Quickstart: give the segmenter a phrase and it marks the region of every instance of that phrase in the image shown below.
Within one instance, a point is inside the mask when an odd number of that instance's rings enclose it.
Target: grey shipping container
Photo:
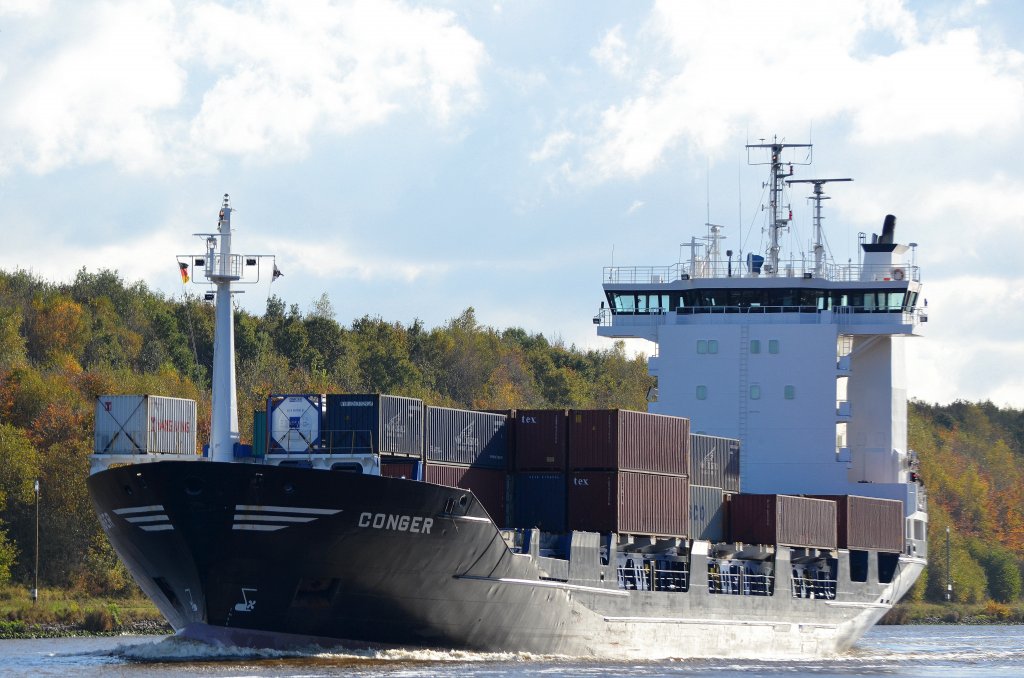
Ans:
[[[689,487],[690,507],[689,515],[690,519],[690,528],[688,536],[694,539],[706,540],[714,543],[727,541],[726,529],[727,525],[726,515],[727,505],[723,489],[719,487],[699,486],[691,483]]]
[[[365,452],[421,458],[423,450],[423,402],[418,399],[382,394],[327,394],[322,438],[324,447],[336,453],[358,453]]]
[[[691,484],[720,488],[730,493],[740,492],[740,440],[702,434],[690,434],[690,456],[689,475]]]
[[[571,470],[615,470],[663,473],[682,476],[688,473],[690,435],[688,419],[626,410],[570,410],[568,420],[569,466]]]
[[[305,394],[301,395],[271,395],[268,399],[268,452],[272,454],[291,453],[306,453],[319,450],[322,415],[321,405],[322,401],[320,394]]]
[[[685,537],[689,528],[689,484],[686,476],[617,471],[571,471],[567,485],[568,501],[568,527],[571,530]]]
[[[521,471],[552,471],[565,472],[567,460],[567,410],[515,410],[512,428],[513,432],[515,468]]]
[[[148,395],[97,396],[95,413],[94,449],[95,453],[126,454],[139,454],[152,453],[193,455],[197,453],[196,436],[196,404],[195,400]]]
[[[835,501],[837,508],[837,535],[838,547],[860,550],[874,550],[899,553],[903,551],[905,544],[904,529],[905,525],[903,503],[899,500],[886,499],[851,495],[831,495],[816,497]]]
[[[426,457],[428,461],[450,464],[466,465],[506,470],[507,466],[507,419],[504,415],[482,412],[427,406],[426,411]]]
[[[837,548],[836,505],[834,501],[787,495],[737,494],[731,497],[728,514],[731,540],[750,544],[779,545],[833,549]]]
[[[561,533],[566,531],[567,498],[566,493],[566,477],[565,473],[549,472],[520,472],[515,475],[512,513],[513,521],[510,527],[525,529],[536,528],[549,532]]]
[[[503,527],[506,520],[506,486],[507,470],[432,463],[427,463],[424,472],[426,482],[469,490],[473,493],[498,527]]]

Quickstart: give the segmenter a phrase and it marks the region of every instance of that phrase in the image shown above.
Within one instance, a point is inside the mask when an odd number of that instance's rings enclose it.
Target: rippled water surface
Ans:
[[[180,675],[229,676],[458,676],[586,676],[607,675],[652,677],[701,675],[744,678],[763,675],[849,676],[854,675],[916,676],[984,676],[988,678],[1024,677],[1024,626],[875,627],[851,652],[832,658],[801,661],[709,660],[606,661],[517,654],[490,654],[420,651],[311,652],[307,653],[258,652],[212,647],[168,637],[80,638],[0,641],[0,675],[65,676],[114,675],[136,677]]]

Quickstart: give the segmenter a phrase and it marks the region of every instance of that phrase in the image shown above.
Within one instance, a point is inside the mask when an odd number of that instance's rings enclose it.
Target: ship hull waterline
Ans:
[[[572,537],[594,548],[574,548],[567,579],[549,576],[530,555],[513,553],[472,492],[418,481],[280,466],[202,461],[162,461],[109,468],[89,476],[89,492],[103,528],[128,570],[180,636],[245,647],[299,647],[318,645],[455,649],[607,657],[753,657],[830,655],[846,650],[904,594],[923,569],[923,559],[901,557],[898,574],[890,584],[849,582],[848,558],[840,550],[839,585],[834,600],[791,597],[788,554],[779,549],[775,590],[771,597],[709,594],[705,558],[694,549],[688,592],[624,591],[617,586],[615,565],[601,564],[596,535],[576,533]]]

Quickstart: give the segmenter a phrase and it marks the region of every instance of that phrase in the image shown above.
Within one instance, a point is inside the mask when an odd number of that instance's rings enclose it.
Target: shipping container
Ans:
[[[405,457],[381,457],[381,475],[386,477],[403,478],[413,480],[422,480],[422,461]]]
[[[727,541],[726,528],[727,524],[726,517],[727,506],[723,489],[719,487],[699,486],[691,483],[689,487],[690,507],[690,528],[688,536],[694,539],[702,539],[714,543]]]
[[[196,422],[196,404],[195,400],[148,395],[97,396],[95,413],[94,449],[95,453],[126,454],[140,454],[151,453],[197,455]]]
[[[682,537],[687,536],[689,525],[689,486],[687,477],[661,474],[614,471],[572,471],[567,484],[568,504],[568,526],[570,530]]]
[[[382,394],[327,394],[322,436],[324,447],[335,453],[373,453],[421,458],[423,450],[423,402],[418,399]]]
[[[320,437],[322,413],[321,408],[322,400],[320,394],[306,394],[302,395],[271,395],[268,399],[268,421],[269,437],[268,452],[273,454],[288,453],[301,453],[316,452],[320,450]]]
[[[833,549],[837,548],[836,505],[834,501],[787,495],[737,494],[731,497],[728,514],[731,540],[744,543]]]
[[[426,482],[469,490],[473,493],[498,527],[504,527],[506,520],[506,483],[508,474],[506,470],[434,463],[425,464],[424,475]]]
[[[874,550],[901,553],[905,545],[904,529],[905,525],[903,503],[899,500],[886,499],[848,495],[817,496],[817,498],[835,501],[837,506],[837,535],[838,547],[859,550]]]
[[[566,491],[566,477],[565,473],[539,472],[521,472],[514,475],[514,488],[512,512],[513,521],[510,527],[525,529],[538,528],[546,532],[562,533],[566,531],[567,496]]]
[[[567,410],[534,410],[516,410],[512,419],[511,431],[513,436],[514,466],[518,471],[554,471],[563,472],[566,468],[568,450],[567,443]]]
[[[690,458],[689,475],[691,484],[722,488],[725,492],[734,493],[740,492],[740,441],[735,439],[699,434],[690,434]]]
[[[252,443],[253,451],[253,456],[258,458],[266,456],[268,440],[267,429],[267,414],[265,410],[255,410],[253,413],[253,439]]]
[[[683,476],[688,473],[690,433],[688,419],[626,410],[570,410],[568,433],[569,464],[570,470],[614,470],[662,473]]]
[[[507,470],[507,418],[503,415],[483,412],[428,406],[426,410],[426,457],[428,461],[449,464],[465,465]]]

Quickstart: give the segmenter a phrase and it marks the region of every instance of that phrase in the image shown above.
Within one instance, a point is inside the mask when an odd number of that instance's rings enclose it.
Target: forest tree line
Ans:
[[[214,307],[195,296],[172,300],[139,282],[127,283],[113,271],[88,272],[83,268],[69,284],[53,284],[24,271],[0,272],[0,584],[31,586],[35,537],[35,479],[40,479],[40,583],[100,595],[128,595],[135,587],[108,545],[91,508],[85,483],[92,451],[94,399],[101,394],[157,394],[197,400],[199,439],[207,438],[210,412],[209,386],[213,347]],[[430,404],[485,409],[532,407],[645,409],[652,382],[643,356],[629,357],[620,341],[603,350],[579,349],[518,328],[498,329],[479,324],[471,307],[440,326],[428,329],[419,319],[404,324],[366,315],[346,325],[340,324],[326,294],[304,310],[272,295],[262,316],[236,310],[235,325],[240,428],[244,442],[250,436],[253,410],[264,408],[268,393],[382,392],[421,398]],[[910,403],[910,446],[918,452],[930,500],[929,569],[910,596],[941,601],[946,586],[945,529],[951,527],[953,592],[960,602],[1020,600],[1024,542],[1024,412],[959,402],[944,406]]]

